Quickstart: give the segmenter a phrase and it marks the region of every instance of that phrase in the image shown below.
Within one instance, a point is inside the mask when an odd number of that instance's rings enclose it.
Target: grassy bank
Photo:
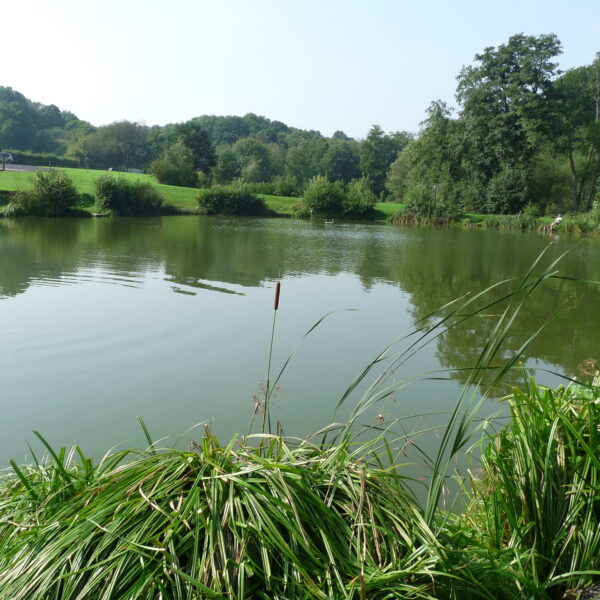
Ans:
[[[185,213],[196,213],[198,208],[197,203],[198,189],[160,184],[150,175],[119,173],[118,175],[125,177],[131,181],[146,181],[152,183],[165,198],[165,204]],[[90,212],[94,212],[93,203],[88,199],[95,193],[94,182],[101,176],[110,172],[105,171],[78,169],[61,169],[69,174],[80,194],[87,196],[77,208]],[[10,192],[23,191],[29,187],[34,177],[34,172],[24,172],[0,171],[0,192]],[[294,216],[297,205],[301,202],[301,198],[276,196],[257,194],[264,199],[269,209],[282,216]],[[400,209],[401,205],[393,203],[376,203],[376,219],[386,219],[392,216]],[[4,208],[0,204],[0,211]]]
[[[389,464],[385,444],[357,447],[345,442],[327,447],[270,436],[242,438],[223,446],[208,432],[187,450],[154,447],[112,454],[96,465],[78,449],[52,451],[47,461],[25,467],[16,465],[0,479],[0,597],[13,600],[79,599],[238,598],[300,599],[315,598],[382,599],[386,598],[469,599],[559,598],[567,588],[580,588],[595,580],[600,570],[600,510],[597,487],[600,475],[597,453],[600,391],[598,387],[547,390],[534,385],[509,397],[513,417],[498,436],[483,435],[483,465],[466,493],[471,502],[459,517],[437,509],[430,521],[415,499],[401,464]]]
[[[415,331],[387,346],[350,385],[338,404],[354,403],[348,422],[329,426],[307,440],[287,439],[271,431],[269,401],[283,371],[271,380],[271,363],[261,403],[263,427],[257,433],[221,443],[207,429],[184,449],[158,447],[142,421],[148,447],[113,453],[94,463],[80,448],[55,450],[37,433],[47,458],[22,467],[13,462],[0,478],[0,598],[9,600],[185,599],[208,598],[301,600],[320,599],[556,599],[570,588],[583,588],[600,576],[600,458],[600,381],[595,363],[588,364],[591,383],[549,390],[533,382],[503,399],[508,408],[506,419],[480,421],[472,384],[485,393],[484,380],[492,388],[518,363],[526,346],[507,357],[502,343],[525,301],[546,280],[556,276],[556,260],[543,268],[541,256],[528,274],[511,284],[504,283],[446,306],[417,324]],[[489,318],[490,308],[502,306],[501,314],[439,436],[439,451],[425,460],[429,467],[424,501],[417,500],[405,450],[420,447],[418,433],[406,433],[401,419],[365,426],[366,416],[385,398],[400,391],[411,380],[396,380],[396,372],[418,349],[471,318]],[[465,510],[449,513],[440,508],[440,497],[452,477],[461,484]],[[458,458],[478,439],[470,471],[460,471]],[[374,380],[357,400],[351,394],[372,376]]]

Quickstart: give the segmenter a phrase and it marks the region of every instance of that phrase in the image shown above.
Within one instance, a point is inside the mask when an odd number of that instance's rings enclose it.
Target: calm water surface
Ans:
[[[97,457],[119,442],[142,443],[136,415],[142,415],[155,438],[179,434],[207,420],[222,438],[247,431],[256,395],[266,374],[275,281],[283,281],[273,364],[276,371],[307,330],[325,314],[336,310],[299,346],[281,382],[275,414],[288,434],[305,435],[329,423],[336,403],[354,377],[390,340],[411,330],[416,321],[452,299],[507,278],[523,275],[550,238],[541,235],[476,230],[400,228],[383,225],[338,224],[330,226],[302,221],[191,217],[169,217],[153,219],[0,220],[0,350],[2,426],[0,465],[6,465],[10,457],[27,461],[27,442],[33,443],[32,429],[41,431],[54,446],[78,444]],[[566,309],[530,348],[527,363],[550,385],[559,380],[542,369],[579,377],[578,365],[588,358],[600,358],[598,335],[600,331],[600,288],[555,280],[536,293],[518,318],[505,349],[506,354],[519,347],[543,320],[564,303]],[[447,411],[453,404],[468,366],[472,366],[500,308],[424,348],[398,377],[444,368],[450,381],[425,381],[408,388],[377,407],[384,418]],[[552,259],[568,248],[573,248],[559,266],[562,274],[600,281],[600,240],[560,237],[547,252]],[[424,427],[436,417],[425,417],[415,427]],[[497,408],[496,400],[489,400],[487,411]]]

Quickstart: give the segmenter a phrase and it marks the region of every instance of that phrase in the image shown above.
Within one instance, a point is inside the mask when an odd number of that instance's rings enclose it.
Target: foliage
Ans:
[[[552,390],[540,386],[531,381],[525,391],[516,390],[506,400],[510,410],[510,422],[501,432],[485,441],[482,456],[482,472],[473,481],[472,503],[464,519],[475,524],[483,541],[496,550],[504,550],[523,557],[524,567],[536,586],[542,587],[555,585],[568,574],[572,580],[585,580],[590,577],[575,573],[600,569],[600,503],[598,499],[598,483],[600,479],[600,462],[598,458],[600,411],[600,380],[596,379],[590,387],[578,385]]]
[[[379,197],[385,190],[385,182],[388,170],[400,151],[407,145],[412,136],[406,132],[387,134],[377,125],[373,125],[368,134],[360,149],[360,167],[362,174],[372,182],[372,188],[375,195]]]
[[[125,120],[101,127],[80,139],[72,150],[91,166],[95,168],[110,168],[124,170],[134,167],[138,168],[146,165],[149,157],[147,142],[148,130],[147,126]]]
[[[298,188],[294,179],[287,176],[276,176],[271,182],[251,183],[243,183],[239,182],[246,190],[256,194],[290,197],[294,196],[298,196]]]
[[[69,167],[74,168],[79,166],[77,159],[72,159],[49,153],[41,153],[25,152],[8,148],[5,150],[13,155],[14,163],[33,166],[50,167]]]
[[[266,145],[250,138],[240,139],[233,147],[240,168],[240,176],[243,182],[248,183],[255,183],[268,181],[273,176],[273,169],[270,152]]]
[[[371,187],[371,182],[364,178],[352,180],[347,187],[340,181],[331,182],[324,176],[317,176],[310,180],[305,190],[303,200],[303,212],[326,218],[344,218],[351,219],[372,217],[376,199]]]
[[[132,181],[120,176],[115,176],[106,174],[95,181],[95,200],[98,211],[118,216],[131,216],[156,215],[161,213],[164,197],[151,183],[137,180]]]
[[[448,184],[447,180],[442,180],[440,184],[430,186],[425,184],[415,184],[410,188],[409,193],[406,213],[418,215],[426,222],[430,224],[446,224],[460,219],[464,213],[460,201],[460,193],[453,185]]]
[[[195,120],[190,122],[177,124],[174,129],[172,135],[174,141],[181,141],[189,150],[191,154],[193,163],[193,170],[207,172],[216,164],[216,157],[209,134]]]
[[[354,218],[367,217],[372,213],[376,200],[375,194],[372,191],[370,182],[364,178],[352,180],[348,185],[344,206],[345,216]]]
[[[79,199],[79,195],[69,175],[62,171],[51,170],[49,171],[37,171],[34,178],[30,189],[17,194],[7,208],[7,214],[14,216],[29,215],[52,217],[66,216],[72,213],[72,209]]]
[[[357,142],[344,139],[338,137],[331,140],[321,162],[322,166],[322,173],[326,175],[330,181],[341,181],[348,184],[351,180],[360,178],[360,171],[359,164],[360,160],[359,153],[359,146]]]
[[[588,211],[591,206],[596,192],[596,185],[600,171],[600,52],[593,64],[568,71],[556,81],[553,108],[553,119],[554,131],[550,142],[554,151],[568,158],[571,188],[570,193],[571,209],[577,211],[581,206]]]
[[[194,159],[191,150],[186,146],[182,140],[178,140],[171,145],[167,147],[162,156],[151,164],[149,170],[157,179],[161,183],[169,185],[188,187],[195,187],[197,183],[197,175],[194,169]]]
[[[221,186],[215,186],[206,190],[201,190],[197,198],[200,212],[209,215],[229,215],[252,216],[262,216],[270,214],[270,211],[263,200],[248,190],[246,186],[237,184],[239,185]]]
[[[344,204],[346,199],[346,193],[342,182],[330,182],[325,176],[316,176],[309,181],[304,193],[303,203],[313,214],[327,218],[338,217],[343,216],[345,212]]]

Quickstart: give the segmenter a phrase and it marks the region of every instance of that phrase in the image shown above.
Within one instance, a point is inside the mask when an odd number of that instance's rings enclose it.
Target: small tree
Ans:
[[[324,176],[316,176],[310,180],[305,190],[304,197],[304,203],[307,208],[312,211],[315,215],[327,218],[344,216],[345,210],[344,204],[346,197],[344,186],[341,181],[331,182]]]
[[[161,183],[172,185],[187,187],[195,187],[197,183],[197,177],[194,167],[194,161],[192,152],[181,139],[167,147],[161,157],[152,163],[149,170],[157,179]]]
[[[365,178],[361,178],[350,182],[344,203],[344,208],[345,216],[352,218],[366,217],[372,212],[376,201],[376,197],[371,188],[370,182]]]

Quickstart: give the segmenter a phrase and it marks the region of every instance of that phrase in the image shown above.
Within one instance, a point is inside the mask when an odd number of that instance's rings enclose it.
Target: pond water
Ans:
[[[304,436],[347,414],[354,399],[334,418],[334,408],[350,382],[388,342],[414,329],[416,321],[453,299],[502,280],[523,275],[550,240],[546,263],[571,249],[559,266],[561,274],[600,281],[600,240],[593,238],[552,237],[514,232],[393,227],[385,224],[326,224],[306,221],[194,217],[167,217],[152,219],[0,220],[0,401],[2,409],[1,467],[13,456],[18,462],[30,460],[26,443],[39,447],[31,430],[39,430],[54,446],[78,444],[97,458],[116,443],[143,444],[136,415],[142,415],[154,438],[181,434],[204,421],[223,439],[248,430],[255,401],[266,378],[273,313],[273,292],[276,280],[283,283],[277,316],[272,370],[276,373],[298,342],[302,340],[281,380],[272,410],[287,434]],[[527,363],[542,380],[554,386],[560,379],[545,370],[580,378],[579,364],[588,359],[599,359],[600,287],[555,279],[534,293],[518,316],[504,349],[506,357],[560,306],[562,311],[528,350]],[[420,381],[385,400],[364,418],[366,425],[381,414],[385,420],[404,415],[443,413],[451,409],[461,387],[502,307],[495,307],[419,351],[397,378],[441,369],[447,381]],[[325,314],[333,312],[303,341],[303,334]],[[522,382],[521,374],[511,374],[506,384]],[[417,427],[426,427],[434,417],[422,417]],[[497,410],[497,400],[490,399],[485,411]],[[198,431],[186,434],[186,439],[201,436]]]

